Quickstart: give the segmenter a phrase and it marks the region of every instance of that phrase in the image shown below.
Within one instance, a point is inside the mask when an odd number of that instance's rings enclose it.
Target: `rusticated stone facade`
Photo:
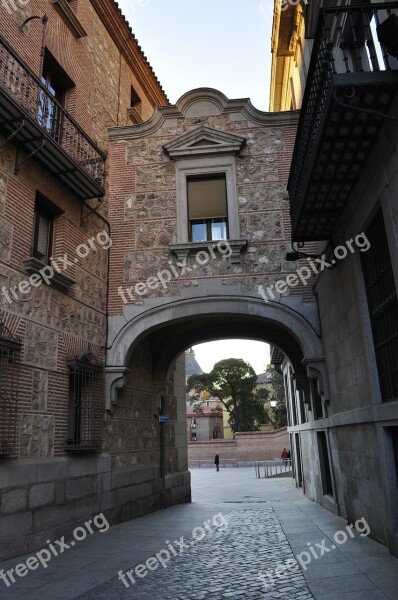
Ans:
[[[226,290],[231,286],[239,286],[242,291],[256,293],[259,285],[269,286],[298,268],[299,264],[286,262],[285,256],[290,247],[289,213],[286,189],[288,167],[295,135],[296,116],[270,118],[254,110],[247,101],[234,101],[229,104],[219,96],[216,101],[225,103],[221,110],[208,109],[216,94],[209,90],[210,100],[198,94],[197,109],[191,108],[192,97],[188,94],[177,106],[158,110],[148,124],[111,130],[111,162],[115,166],[112,190],[112,225],[124,239],[124,257],[118,252],[112,265],[111,284],[111,313],[118,314],[124,305],[117,293],[118,287],[129,288],[128,303],[140,305],[148,298],[180,297],[184,289],[203,286],[206,282],[217,278]],[[178,242],[176,165],[179,161],[168,157],[165,146],[190,132],[194,132],[204,126],[216,131],[231,133],[245,138],[244,148],[235,156],[235,167],[240,237],[247,243],[239,264],[232,264],[220,255],[203,265],[198,264],[193,253],[188,255],[188,267],[180,277],[174,275],[169,285],[147,290],[147,294],[137,294],[136,285],[165,269],[178,268],[179,259],[169,248]],[[312,302],[313,298],[310,287],[299,285],[286,292]],[[125,178],[125,172],[129,172],[128,190]]]

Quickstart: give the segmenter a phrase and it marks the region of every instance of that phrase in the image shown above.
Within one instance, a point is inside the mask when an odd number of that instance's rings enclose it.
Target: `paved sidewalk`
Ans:
[[[46,570],[40,568],[19,579],[8,589],[0,579],[0,597],[5,599],[54,600],[126,600],[247,600],[365,600],[398,599],[398,561],[381,545],[360,533],[367,533],[366,522],[358,523],[358,531],[350,534],[345,521],[306,499],[294,486],[290,479],[255,479],[254,468],[230,469],[217,472],[212,469],[197,469],[192,471],[193,503],[172,507],[133,521],[113,527],[105,533],[96,533],[52,561]],[[7,570],[27,560],[28,555],[0,564],[0,569]]]

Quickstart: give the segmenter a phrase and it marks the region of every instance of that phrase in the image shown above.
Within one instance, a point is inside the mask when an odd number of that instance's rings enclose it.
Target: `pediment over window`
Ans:
[[[182,158],[213,155],[218,154],[238,154],[246,142],[245,138],[237,135],[225,132],[205,126],[201,126],[193,131],[189,132],[167,144],[163,148],[170,158]]]

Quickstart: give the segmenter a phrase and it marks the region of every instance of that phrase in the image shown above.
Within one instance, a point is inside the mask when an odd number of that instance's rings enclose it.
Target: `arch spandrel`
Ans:
[[[154,353],[153,374],[155,380],[161,381],[167,377],[170,365],[177,355],[191,345],[216,339],[231,338],[254,339],[268,342],[278,346],[289,358],[297,372],[304,371],[306,364],[323,364],[323,350],[321,341],[316,331],[316,318],[312,321],[282,303],[264,303],[260,298],[224,297],[205,297],[176,301],[143,312],[125,323],[118,332],[114,332],[114,340],[108,355],[108,379],[111,385],[107,391],[107,408],[116,402],[117,388],[123,386],[129,367],[129,362],[134,351],[142,340],[147,337]]]

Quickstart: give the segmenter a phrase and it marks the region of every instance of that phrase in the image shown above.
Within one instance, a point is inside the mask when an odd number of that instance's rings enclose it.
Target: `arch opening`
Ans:
[[[299,393],[302,405],[311,402],[312,387],[309,382],[309,377],[317,378],[322,365],[322,347],[315,327],[301,315],[283,306],[266,306],[256,300],[236,299],[203,298],[199,300],[182,301],[143,313],[138,317],[130,319],[113,337],[108,363],[110,398],[106,448],[112,455],[120,477],[134,477],[143,472],[154,492],[150,495],[153,508],[190,500],[190,478],[187,457],[186,385],[184,351],[197,344],[220,339],[245,339],[261,341],[277,347],[286,358],[286,366],[292,394]],[[300,408],[290,415],[292,425],[296,424]]]

